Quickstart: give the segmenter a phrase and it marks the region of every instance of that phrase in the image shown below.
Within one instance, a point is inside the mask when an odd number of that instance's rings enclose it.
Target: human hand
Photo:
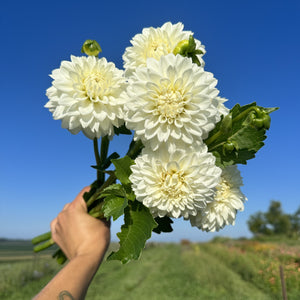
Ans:
[[[76,197],[73,202],[66,204],[62,211],[58,215],[51,223],[52,238],[54,241],[62,250],[68,258],[70,260],[78,256],[89,256],[96,260],[100,263],[108,247],[110,240],[110,228],[108,222],[94,218],[87,213],[87,207],[82,195],[89,191],[91,187],[85,187]]]

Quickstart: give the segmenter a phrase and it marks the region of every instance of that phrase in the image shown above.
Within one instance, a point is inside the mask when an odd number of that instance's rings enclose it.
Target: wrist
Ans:
[[[104,253],[99,251],[93,251],[95,252],[81,253],[79,254],[74,257],[71,261],[75,260],[77,261],[81,261],[87,264],[89,264],[89,266],[95,266],[98,268],[103,259],[105,252]]]

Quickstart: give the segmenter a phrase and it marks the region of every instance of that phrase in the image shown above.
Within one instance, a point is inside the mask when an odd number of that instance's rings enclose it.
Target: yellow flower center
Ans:
[[[104,94],[105,89],[107,85],[105,79],[105,78],[102,73],[98,72],[94,72],[87,75],[83,80],[83,89],[86,93],[86,95],[92,102],[101,100]]]
[[[229,182],[223,178],[221,178],[221,182],[218,184],[216,188],[217,190],[216,194],[215,199],[220,202],[223,202],[227,200],[231,192],[231,186]]]
[[[175,166],[177,165],[175,162],[170,164],[173,165],[165,171],[161,173],[160,184],[161,190],[164,195],[165,195],[165,199],[168,199],[168,201],[180,202],[187,194],[187,184],[186,184],[184,171],[180,170]]]
[[[150,57],[157,59],[158,61],[162,55],[167,55],[165,54],[171,53],[171,49],[169,44],[168,41],[161,38],[158,38],[149,42],[148,47],[146,47],[144,57],[145,55],[145,59],[146,59]]]
[[[163,121],[167,121],[169,124],[173,123],[176,118],[184,111],[185,105],[185,98],[182,92],[173,88],[170,88],[156,95],[156,109],[154,109],[154,114],[157,115],[161,115]]]

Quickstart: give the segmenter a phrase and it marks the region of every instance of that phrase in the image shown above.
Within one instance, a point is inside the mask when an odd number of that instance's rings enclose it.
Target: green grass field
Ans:
[[[123,299],[160,299],[226,299],[230,300],[239,299],[261,300],[266,299],[282,299],[279,271],[279,265],[283,266],[289,300],[293,299],[300,300],[300,244],[289,245],[280,243],[255,241],[246,240],[242,241],[222,239],[217,239],[213,242],[205,243],[191,243],[185,240],[180,244],[148,244],[139,261],[135,261],[125,265],[115,261],[103,263],[90,286],[86,299],[94,300],[101,299],[112,300]],[[58,272],[60,268],[49,254],[37,255],[32,255],[30,242],[24,242],[0,241],[0,299],[14,299],[18,300],[30,299],[41,290],[44,285]]]

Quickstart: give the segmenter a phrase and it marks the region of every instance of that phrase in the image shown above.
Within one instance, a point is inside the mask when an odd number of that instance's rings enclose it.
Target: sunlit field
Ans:
[[[208,243],[192,243],[186,240],[178,244],[149,243],[143,252],[140,260],[124,265],[116,261],[103,263],[95,277],[89,290],[86,299],[178,299],[273,299],[282,299],[282,290],[280,277],[279,266],[283,267],[288,299],[300,299],[300,243],[295,241],[289,244],[280,242],[267,242],[248,240],[235,240],[218,238]],[[32,255],[30,242],[18,242],[0,241],[0,299],[31,299],[60,269],[49,253],[41,255]]]

